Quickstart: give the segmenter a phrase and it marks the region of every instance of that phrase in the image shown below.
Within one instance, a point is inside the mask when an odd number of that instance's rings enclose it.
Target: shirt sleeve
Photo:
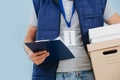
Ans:
[[[107,1],[105,10],[104,15],[104,21],[106,21],[116,13],[114,9],[110,6],[109,1],[108,3]]]
[[[37,27],[37,17],[33,6],[32,5],[32,10],[30,18],[29,24],[34,26]]]

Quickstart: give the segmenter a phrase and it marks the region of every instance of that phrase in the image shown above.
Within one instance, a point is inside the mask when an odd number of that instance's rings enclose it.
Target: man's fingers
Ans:
[[[43,54],[41,54],[34,59],[37,60],[48,57],[49,56],[49,52]]]
[[[41,51],[39,51],[35,53],[32,53],[30,56],[30,58],[33,58],[40,55],[41,54],[47,53],[47,51],[45,50]]]
[[[33,58],[32,59],[33,62],[37,65],[43,63],[44,60],[49,56],[49,52],[46,52],[48,53],[40,54],[40,55]]]
[[[43,58],[38,60],[34,63],[37,65],[38,65],[45,61],[46,58]]]
[[[49,56],[49,52],[45,50],[41,50],[43,51],[39,51],[35,53],[33,53],[30,55],[29,56],[32,61],[37,65],[43,63],[43,62],[46,58],[47,57]]]
[[[44,57],[39,59],[35,61],[35,64],[38,65],[44,62],[47,56]]]

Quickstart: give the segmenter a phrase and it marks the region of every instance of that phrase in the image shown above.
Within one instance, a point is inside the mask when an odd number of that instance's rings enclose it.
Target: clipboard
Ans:
[[[33,52],[36,52],[41,50],[45,50],[49,51],[50,55],[48,56],[44,62],[49,62],[54,61],[58,60],[56,61],[60,60],[64,60],[74,58],[73,54],[71,52],[65,45],[62,41],[58,40],[54,40],[50,41],[45,41],[35,42],[25,43],[26,46],[30,48]]]

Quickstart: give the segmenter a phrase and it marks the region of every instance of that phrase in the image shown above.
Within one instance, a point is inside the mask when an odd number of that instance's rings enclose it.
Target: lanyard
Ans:
[[[70,21],[67,21],[64,8],[63,5],[63,4],[62,0],[59,0],[59,3],[60,9],[64,18],[66,23],[69,29],[71,26],[71,21],[73,16],[75,12],[75,8],[73,3],[72,14],[70,18]]]

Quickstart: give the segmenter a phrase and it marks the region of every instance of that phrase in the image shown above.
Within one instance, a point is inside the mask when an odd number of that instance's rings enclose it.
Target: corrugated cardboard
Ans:
[[[95,43],[87,45],[89,54],[90,56],[93,68],[95,77],[95,80],[120,80],[120,38],[118,39],[110,40],[97,43]]]

